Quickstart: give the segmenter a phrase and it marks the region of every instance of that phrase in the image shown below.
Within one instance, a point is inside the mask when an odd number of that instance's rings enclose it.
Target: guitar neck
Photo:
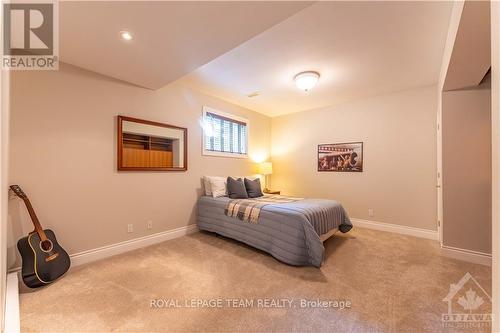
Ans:
[[[43,229],[33,208],[31,203],[27,197],[26,196],[23,200],[26,206],[30,216],[33,224],[34,224],[35,230],[38,234],[41,240],[43,241],[47,239],[47,238]]]

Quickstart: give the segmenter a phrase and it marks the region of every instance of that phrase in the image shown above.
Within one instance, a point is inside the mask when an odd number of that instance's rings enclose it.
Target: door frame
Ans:
[[[436,184],[437,206],[437,228],[439,239],[440,245],[443,246],[443,191],[442,180],[443,176],[442,169],[443,171],[442,162],[442,99],[443,93],[441,87],[439,87],[438,94],[438,105],[436,127],[437,147],[436,151],[437,157]]]
[[[496,319],[493,322],[492,332],[500,332],[500,2],[496,1],[491,1],[491,72],[492,84],[491,88],[492,100],[491,116],[492,122],[492,290],[492,299],[493,303],[492,312]]]

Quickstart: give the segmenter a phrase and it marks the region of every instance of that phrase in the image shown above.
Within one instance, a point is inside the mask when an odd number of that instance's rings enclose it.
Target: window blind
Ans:
[[[205,130],[205,150],[217,152],[240,154],[245,155],[247,148],[247,123],[209,112],[206,112],[204,122],[207,127],[212,129],[209,131]]]

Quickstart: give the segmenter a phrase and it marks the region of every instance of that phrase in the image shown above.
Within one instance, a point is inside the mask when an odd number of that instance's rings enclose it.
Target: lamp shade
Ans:
[[[272,164],[271,162],[264,162],[259,165],[259,174],[266,175],[268,175],[273,173]]]

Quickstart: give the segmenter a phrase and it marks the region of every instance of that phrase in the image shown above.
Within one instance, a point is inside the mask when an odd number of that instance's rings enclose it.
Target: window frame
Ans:
[[[206,139],[205,130],[206,129],[202,128],[202,155],[207,156],[228,157],[233,158],[248,159],[249,143],[249,120],[245,118],[222,112],[218,110],[205,106],[203,106],[202,115],[202,120],[204,123],[206,116],[207,118],[207,113],[215,114],[215,115],[226,118],[231,121],[232,119],[236,122],[244,123],[246,127],[245,139],[246,143],[246,150],[245,154],[227,152],[223,152],[208,150],[206,148]]]

